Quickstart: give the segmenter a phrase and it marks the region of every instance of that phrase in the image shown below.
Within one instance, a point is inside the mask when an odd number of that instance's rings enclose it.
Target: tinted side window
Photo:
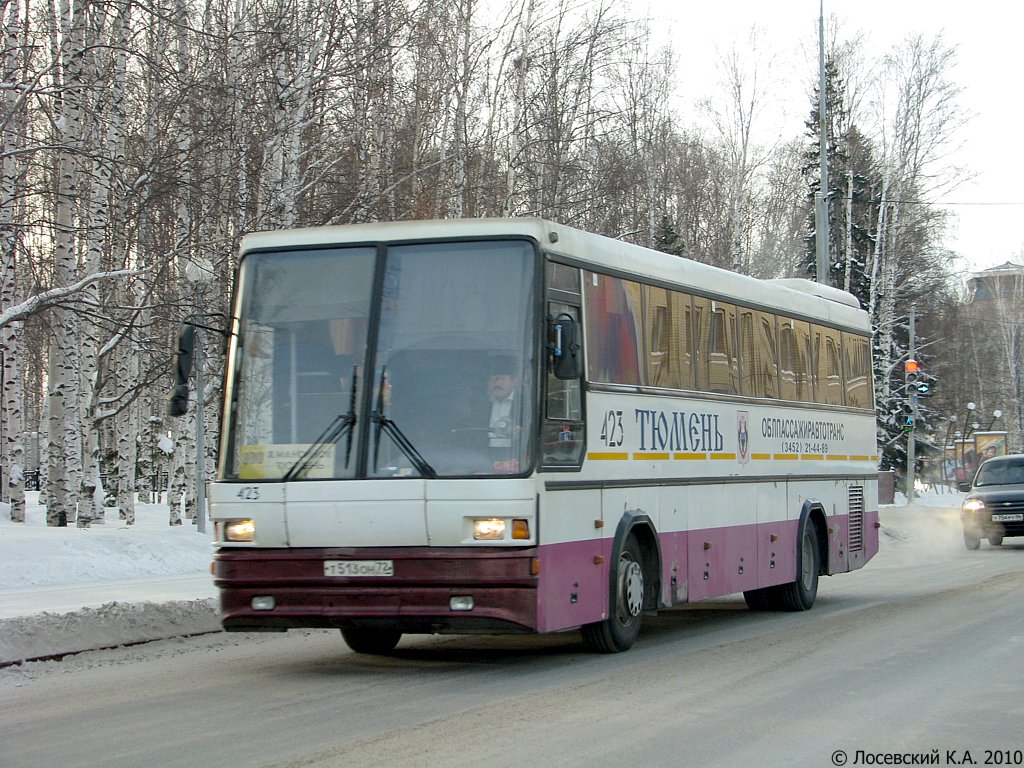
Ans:
[[[846,399],[847,405],[864,408],[873,408],[873,385],[871,373],[871,353],[870,342],[868,338],[848,333],[843,333],[843,349],[845,365]]]
[[[697,377],[696,386],[700,390],[728,394],[738,394],[740,385],[736,335],[736,307],[730,304],[696,296],[693,303],[694,311],[695,345]]]
[[[840,331],[820,326],[814,326],[812,330],[816,372],[815,381],[815,398],[818,403],[832,405],[844,405],[844,399],[842,373],[840,358]]]
[[[781,396],[785,399],[801,401],[813,401],[813,392],[810,366],[811,350],[809,325],[805,322],[779,318],[779,329],[780,378]]]
[[[680,389],[693,389],[691,355],[691,340],[689,330],[690,296],[658,287],[650,286],[646,289],[647,313],[646,346],[647,354],[647,382],[653,386]]]
[[[640,312],[640,284],[587,271],[585,275],[586,327],[588,374],[591,381],[637,385],[641,384],[639,333],[642,327]]]
[[[778,363],[775,330],[775,315],[745,308],[740,310],[740,328],[743,380],[743,393],[754,397],[777,398],[779,394],[778,389]]]

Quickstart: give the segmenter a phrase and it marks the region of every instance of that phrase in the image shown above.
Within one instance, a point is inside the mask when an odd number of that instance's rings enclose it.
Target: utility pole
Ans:
[[[905,493],[908,503],[912,503],[914,499],[915,479],[916,443],[915,432],[918,413],[918,397],[910,383],[905,383],[905,396],[910,407],[910,421],[908,433],[907,454],[906,485]],[[909,315],[909,342],[908,361],[915,361],[915,309],[911,307]],[[916,375],[912,378],[916,381]]]
[[[829,247],[830,233],[828,209],[828,203],[827,130],[826,81],[825,70],[823,0],[821,0],[819,20],[819,149],[820,171],[820,188],[815,198],[816,264],[816,280],[821,284],[829,284]]]

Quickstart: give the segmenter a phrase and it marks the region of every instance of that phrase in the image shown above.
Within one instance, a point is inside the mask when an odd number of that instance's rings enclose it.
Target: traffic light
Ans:
[[[934,377],[930,376],[926,376],[925,372],[921,369],[920,363],[914,359],[908,359],[905,363],[905,393],[906,397],[909,402],[915,402],[915,398],[920,397],[928,397],[932,396],[934,387]]]
[[[919,395],[918,387],[919,383],[920,367],[918,362],[911,358],[905,361],[905,393],[907,398],[912,402],[914,396]]]

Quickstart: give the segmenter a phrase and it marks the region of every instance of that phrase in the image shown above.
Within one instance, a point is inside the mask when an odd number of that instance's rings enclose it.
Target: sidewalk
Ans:
[[[27,660],[45,659],[86,651],[218,631],[220,627],[212,578],[207,572],[172,576],[140,577],[131,580],[60,586],[35,586],[0,590],[0,666],[16,665]]]

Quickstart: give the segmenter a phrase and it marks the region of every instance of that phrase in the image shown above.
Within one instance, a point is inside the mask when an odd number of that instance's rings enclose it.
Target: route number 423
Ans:
[[[620,410],[608,410],[605,415],[600,436],[601,441],[608,447],[617,447],[622,445],[624,438],[624,433],[622,421],[623,412]]]

